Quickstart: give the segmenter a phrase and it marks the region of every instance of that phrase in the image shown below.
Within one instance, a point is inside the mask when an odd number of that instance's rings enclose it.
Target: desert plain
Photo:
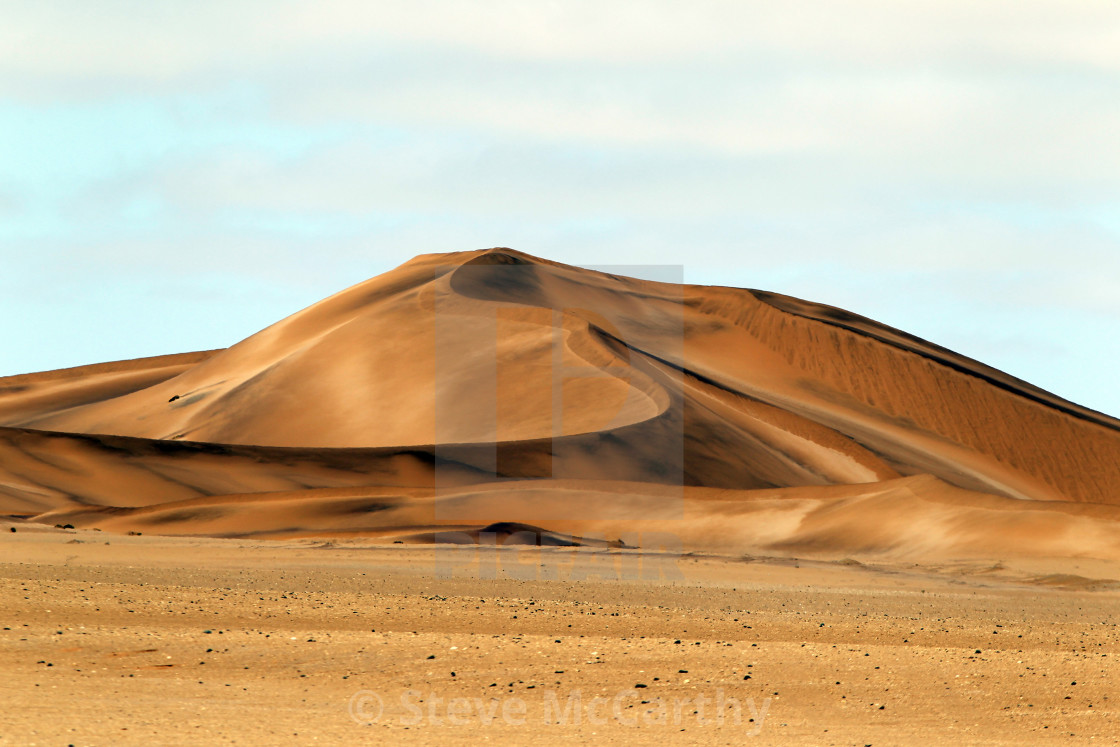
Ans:
[[[1120,643],[1120,423],[916,337],[837,309],[759,291],[689,286],[569,267],[506,249],[423,256],[311,307],[229,348],[0,378],[0,656],[4,702],[0,741],[13,744],[412,743],[931,744],[1112,743],[1120,738],[1113,686]]]
[[[1066,575],[1054,576],[1055,564],[963,562],[923,565],[692,556],[678,558],[682,579],[663,583],[626,577],[636,551],[596,549],[595,554],[614,554],[611,572],[570,580],[570,548],[493,551],[554,555],[558,579],[480,578],[480,565],[494,558],[458,550],[439,559],[433,546],[135,536],[23,526],[4,540],[0,580],[5,606],[0,642],[5,713],[1,739],[10,744],[370,743],[443,744],[554,742],[572,744],[951,744],[1113,743],[1117,734],[1116,680],[1120,655],[1116,583],[1099,579],[1118,573],[1113,563],[1069,562]],[[529,562],[512,556],[497,565]]]

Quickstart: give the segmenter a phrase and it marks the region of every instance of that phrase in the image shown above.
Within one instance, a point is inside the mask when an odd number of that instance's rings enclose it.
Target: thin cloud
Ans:
[[[0,29],[0,202],[7,282],[22,287],[20,304],[59,274],[69,274],[57,319],[118,303],[82,287],[110,282],[123,266],[149,278],[170,271],[185,285],[212,283],[216,273],[253,295],[266,280],[308,299],[379,272],[417,253],[507,244],[569,262],[691,263],[708,281],[762,286],[846,305],[900,326],[923,326],[920,314],[945,320],[932,335],[973,325],[959,308],[998,325],[1016,324],[1008,309],[1023,310],[1021,331],[969,338],[1025,340],[1040,335],[1036,361],[1016,351],[1017,376],[1047,378],[1051,346],[1070,333],[1036,324],[1038,309],[1092,330],[1114,323],[1120,294],[1120,99],[1120,9],[1112,2],[828,1],[758,2],[460,2],[456,1],[107,3],[14,4]],[[182,300],[183,306],[213,319],[238,312],[236,291]],[[1086,369],[1120,353],[1120,346],[1100,339],[1083,352]],[[1117,403],[1115,391],[1071,386],[1067,397]],[[821,283],[797,285],[815,272]]]

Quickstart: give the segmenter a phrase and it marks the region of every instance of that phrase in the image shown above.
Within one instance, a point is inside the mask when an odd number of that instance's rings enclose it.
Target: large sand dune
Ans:
[[[505,249],[423,256],[302,311],[227,349],[0,378],[0,512],[17,518],[123,532],[271,538],[321,536],[431,542],[440,530],[471,534],[498,522],[519,522],[567,537],[642,542],[641,535],[675,536],[688,550],[908,557],[1045,556],[1120,558],[1120,421],[1071,403],[960,355],[847,312],[760,291],[656,283],[578,269]]]

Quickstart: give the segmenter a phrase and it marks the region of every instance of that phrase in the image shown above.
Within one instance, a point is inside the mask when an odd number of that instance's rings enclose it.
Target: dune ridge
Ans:
[[[439,530],[476,532],[507,521],[535,527],[539,537],[672,533],[691,549],[736,553],[758,548],[787,553],[967,556],[1001,553],[1115,558],[1120,541],[1120,423],[921,339],[842,310],[757,290],[667,284],[583,270],[504,248],[422,256],[305,309],[226,349],[0,378],[0,513],[29,520],[123,531],[264,538],[334,536],[432,541]]]

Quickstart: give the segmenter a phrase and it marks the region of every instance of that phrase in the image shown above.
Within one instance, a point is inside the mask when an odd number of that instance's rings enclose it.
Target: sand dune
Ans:
[[[113,398],[154,385],[184,372],[194,365],[203,361],[218,351],[200,352],[91,365],[32,374],[19,375],[0,378],[0,417],[6,422],[19,422],[26,419],[33,419],[45,411],[56,412]]]
[[[361,536],[389,541],[433,541],[439,532],[535,532],[539,542],[640,540],[642,534],[673,535],[692,551],[919,557],[1045,556],[1117,558],[1120,546],[1120,422],[1064,400],[961,355],[844,311],[759,291],[656,283],[569,267],[506,249],[423,256],[302,311],[227,349],[0,378],[0,514],[119,532],[268,538]]]

